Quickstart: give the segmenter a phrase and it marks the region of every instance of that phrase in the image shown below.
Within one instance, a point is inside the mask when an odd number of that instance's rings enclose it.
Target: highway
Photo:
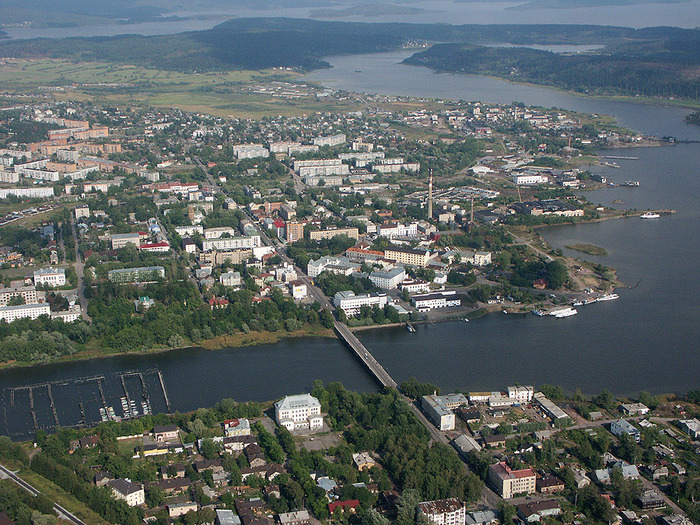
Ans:
[[[8,469],[4,466],[0,464],[0,478],[10,479],[26,491],[35,497],[40,495],[40,492],[28,483],[21,479],[13,472]],[[63,507],[55,502],[53,507],[60,519],[67,521],[76,525],[88,525]]]

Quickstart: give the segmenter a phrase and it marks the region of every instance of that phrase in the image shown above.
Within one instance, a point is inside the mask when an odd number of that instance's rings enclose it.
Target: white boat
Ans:
[[[647,212],[639,216],[642,219],[656,219],[660,218],[660,214],[657,213]]]
[[[572,302],[572,306],[583,306],[584,304],[584,302],[580,300],[577,300]]]
[[[599,302],[606,301],[615,300],[619,298],[619,295],[614,293],[609,293],[601,296],[597,298],[598,303]]]
[[[554,316],[556,318],[562,318],[572,316],[578,314],[577,310],[571,307],[561,309],[548,312],[550,316]]]
[[[542,310],[538,309],[534,309],[531,311],[533,315],[540,316],[540,317],[546,315],[546,313]]]

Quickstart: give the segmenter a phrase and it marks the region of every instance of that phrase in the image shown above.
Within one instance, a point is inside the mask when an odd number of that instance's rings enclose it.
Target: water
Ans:
[[[613,200],[623,200],[625,208],[675,208],[679,213],[653,221],[623,219],[585,225],[552,227],[541,232],[556,247],[583,242],[605,247],[610,255],[592,259],[616,268],[622,281],[635,288],[620,290],[620,300],[580,307],[578,316],[562,319],[496,314],[473,321],[418,326],[413,335],[402,328],[365,331],[358,335],[398,382],[413,375],[447,390],[492,390],[516,383],[552,383],[594,394],[606,387],[617,394],[633,394],[645,389],[654,393],[681,392],[700,387],[699,331],[700,325],[700,282],[696,276],[699,239],[697,197],[700,192],[700,144],[604,151],[640,160],[617,160],[621,168],[595,168],[615,181],[640,180],[640,188],[615,188],[586,193],[592,201],[610,205]],[[266,400],[309,390],[314,380],[339,381],[357,391],[373,391],[375,384],[341,342],[330,339],[294,339],[270,345],[212,352],[190,349],[149,356],[129,356],[0,372],[3,394],[0,433],[20,434],[34,431],[26,397],[17,399],[20,406],[8,409],[7,388],[104,374],[112,400],[121,396],[113,375],[119,371],[160,369],[174,410],[185,411],[214,404],[225,396],[240,400]],[[341,90],[502,102],[518,100],[529,104],[616,115],[621,124],[647,134],[700,139],[700,128],[683,123],[687,109],[588,99],[545,88],[512,84],[500,80],[470,75],[436,75],[426,68],[400,65],[406,53],[331,58],[334,69],[315,72],[305,77]],[[64,425],[76,421],[77,398],[96,401],[96,391],[88,389],[76,397],[61,391],[59,418]],[[35,401],[40,426],[52,423],[45,393],[39,390]]]
[[[93,423],[100,421],[99,409],[102,405],[96,381],[86,381],[76,384],[75,380],[103,376],[102,386],[109,406],[113,406],[118,415],[122,414],[120,399],[124,394],[117,374],[136,371],[144,373],[147,389],[154,413],[166,411],[165,400],[155,370],[161,372],[172,410],[184,412],[214,405],[225,397],[240,401],[266,401],[294,393],[308,392],[317,378],[325,382],[340,381],[358,391],[376,391],[376,385],[359,363],[338,340],[330,338],[289,339],[281,343],[214,351],[199,349],[184,349],[147,356],[134,355],[0,371],[0,435],[8,434],[15,438],[26,438],[34,433],[34,425],[30,414],[28,390],[15,391],[13,405],[12,388],[54,382],[52,390],[60,424],[64,426],[76,425],[81,422],[80,402],[88,413],[86,419]],[[54,424],[46,387],[34,388],[34,401],[39,428],[51,428]],[[142,399],[141,383],[133,376],[127,383],[128,394],[140,404]]]
[[[622,281],[636,288],[620,290],[620,300],[581,307],[577,316],[564,319],[493,315],[468,323],[462,322],[423,326],[413,335],[401,329],[364,332],[359,337],[399,382],[413,375],[449,390],[457,388],[474,390],[500,388],[513,383],[548,382],[594,394],[606,387],[620,394],[632,394],[644,390],[656,392],[682,392],[700,386],[700,362],[698,349],[700,313],[697,303],[700,287],[696,274],[699,241],[697,197],[700,193],[700,144],[605,151],[601,154],[640,158],[637,160],[616,160],[620,169],[603,167],[593,169],[614,181],[639,180],[639,188],[608,188],[585,193],[594,203],[629,208],[677,209],[678,213],[653,222],[630,218],[585,225],[550,227],[540,231],[555,248],[584,242],[607,248],[607,257],[585,257],[616,268]],[[514,84],[496,79],[464,74],[437,74],[426,68],[399,64],[409,53],[402,53],[332,58],[333,69],[314,72],[305,78],[340,90],[503,103],[515,100],[531,105],[565,108],[583,112],[615,115],[620,124],[649,135],[700,139],[700,128],[682,121],[688,110],[674,107],[599,100],[572,95],[542,87]],[[565,249],[568,255],[582,255]]]
[[[633,6],[586,7],[567,9],[517,8],[522,2],[456,2],[452,0],[433,0],[422,2],[419,7],[424,10],[416,14],[368,16],[339,16],[326,18],[322,20],[384,23],[388,22],[466,24],[574,24],[615,25],[639,28],[654,26],[673,26],[694,29],[700,16],[700,0],[695,0],[666,4],[651,3]],[[167,13],[163,16],[181,16],[183,20],[155,22],[140,22],[129,24],[50,28],[11,27],[4,30],[14,39],[75,37],[86,36],[113,36],[123,34],[157,35],[209,29],[227,19],[237,17],[275,17],[308,18],[317,7],[287,7],[279,9],[243,9],[236,7],[232,8],[203,9],[197,12],[186,11]],[[339,5],[337,9],[343,9],[346,5]]]

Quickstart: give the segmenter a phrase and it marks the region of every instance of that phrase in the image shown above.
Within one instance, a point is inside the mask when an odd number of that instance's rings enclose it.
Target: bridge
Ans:
[[[335,321],[334,324],[335,329],[340,338],[353,350],[361,361],[380,385],[384,387],[397,388],[398,386],[394,380],[386,371],[383,367],[373,356],[345,324]]]

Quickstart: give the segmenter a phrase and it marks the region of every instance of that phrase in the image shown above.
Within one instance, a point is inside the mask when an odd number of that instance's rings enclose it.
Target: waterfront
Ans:
[[[699,242],[697,199],[700,189],[697,161],[700,156],[700,143],[611,152],[640,160],[616,160],[621,168],[595,168],[616,181],[640,180],[640,188],[608,188],[586,194],[590,200],[611,206],[613,200],[623,200],[622,208],[675,208],[679,213],[652,222],[631,218],[584,225],[554,227],[541,230],[546,239],[556,247],[583,242],[603,247],[610,253],[604,258],[585,257],[617,268],[621,280],[635,288],[620,290],[620,300],[581,307],[577,316],[561,319],[494,314],[468,323],[458,322],[418,326],[414,335],[399,327],[359,332],[358,336],[398,383],[412,375],[437,384],[446,391],[456,388],[467,390],[502,388],[513,383],[558,383],[567,389],[595,393],[607,388],[618,394],[633,394],[645,389],[654,392],[683,392],[699,386],[700,366],[698,351],[700,312],[696,302],[700,289],[695,273]],[[0,384],[4,392],[13,387],[103,374],[109,382],[110,402],[118,404],[120,393],[114,374],[122,371],[160,369],[174,411],[185,411],[211,405],[228,396],[239,401],[275,399],[285,394],[308,391],[314,380],[340,381],[348,388],[365,392],[377,387],[348,349],[335,339],[286,339],[276,344],[216,351],[186,349],[146,356],[128,356],[0,371]],[[307,77],[335,88],[368,92],[503,102],[519,100],[525,103],[616,115],[621,124],[647,134],[700,139],[700,128],[685,124],[681,119],[688,111],[677,108],[582,98],[545,88],[512,84],[499,80],[469,75],[437,75],[424,68],[398,64],[406,52],[330,59],[336,68],[313,73]],[[23,408],[8,411],[6,398],[2,401],[9,429],[0,421],[0,433],[23,434],[33,432],[26,397]],[[74,424],[78,399],[64,392],[58,414],[62,424]],[[44,398],[38,426],[52,423]],[[94,390],[83,395],[95,402]]]

